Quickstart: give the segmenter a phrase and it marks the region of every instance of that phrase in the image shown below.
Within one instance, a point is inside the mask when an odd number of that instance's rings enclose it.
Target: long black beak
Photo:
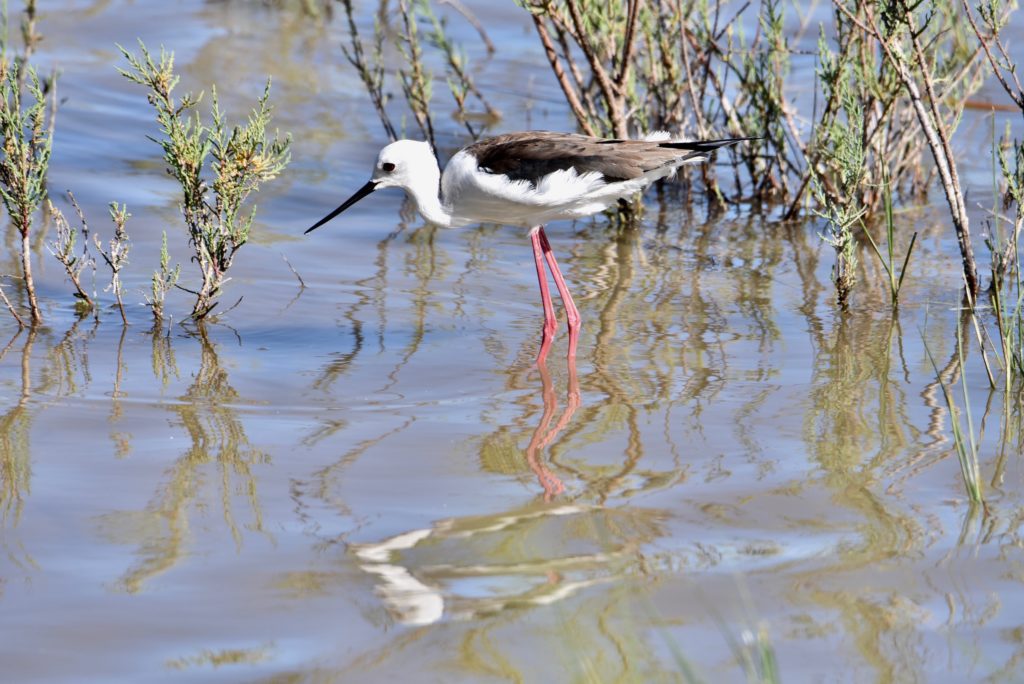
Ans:
[[[304,232],[305,235],[328,222],[363,198],[372,193],[377,187],[378,181],[374,180],[370,180],[341,205]]]

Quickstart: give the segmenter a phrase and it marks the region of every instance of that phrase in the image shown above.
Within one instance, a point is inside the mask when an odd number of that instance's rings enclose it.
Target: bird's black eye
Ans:
[[[384,172],[388,173],[392,172],[395,168],[395,164],[389,162],[383,163],[381,168]]]

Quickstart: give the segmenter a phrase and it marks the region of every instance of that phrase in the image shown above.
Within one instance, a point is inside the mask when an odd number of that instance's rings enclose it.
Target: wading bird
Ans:
[[[585,217],[604,210],[622,198],[628,198],[657,180],[671,175],[683,164],[705,161],[712,150],[751,138],[698,141],[670,140],[668,134],[657,134],[641,140],[603,139],[581,135],[543,131],[509,133],[477,141],[454,154],[442,174],[435,154],[429,143],[402,139],[385,146],[379,153],[371,179],[340,206],[304,232],[310,233],[376,190],[391,187],[402,188],[412,198],[420,215],[428,222],[441,227],[454,227],[487,222],[529,228],[545,319],[538,364],[543,364],[557,325],[544,266],[545,260],[565,307],[569,332],[568,359],[574,361],[580,328],[580,317],[543,229],[549,221]]]

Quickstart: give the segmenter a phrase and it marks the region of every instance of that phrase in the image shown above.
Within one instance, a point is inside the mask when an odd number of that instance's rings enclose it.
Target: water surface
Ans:
[[[41,247],[37,263],[47,325],[30,333],[0,316],[0,662],[9,681],[678,681],[692,670],[704,681],[743,681],[742,654],[770,647],[785,681],[1017,681],[1024,652],[1020,398],[991,391],[975,353],[966,374],[986,482],[988,513],[968,506],[951,441],[950,418],[924,344],[949,380],[955,372],[959,256],[941,205],[900,212],[902,251],[912,229],[921,232],[897,316],[890,311],[877,264],[863,251],[864,272],[850,313],[837,312],[828,273],[834,257],[813,223],[782,223],[742,205],[715,219],[688,206],[678,185],[650,194],[640,227],[622,228],[604,216],[548,229],[585,321],[575,375],[565,363],[565,330],[560,330],[545,372],[535,366],[541,319],[529,243],[521,229],[493,226],[437,231],[401,213],[401,194],[381,192],[307,238],[301,232],[364,182],[384,136],[356,76],[341,54],[344,17],[310,17],[302,4],[67,2],[46,5],[37,63],[63,75],[50,189],[71,188],[101,235],[107,201],[128,202],[133,245],[127,281],[130,325],[123,329],[114,310],[79,321],[58,266]],[[137,38],[175,50],[184,89],[217,87],[226,110],[240,116],[272,74],[279,126],[295,135],[292,166],[262,193],[254,241],[239,253],[223,307],[242,299],[217,325],[153,327],[142,296],[167,229],[173,256],[194,283],[173,186],[151,140],[156,127],[141,91],[116,74],[117,44],[133,45]],[[452,14],[451,29],[473,58],[479,82],[505,115],[495,130],[572,127],[523,13],[472,2],[500,49],[486,60],[472,30]],[[964,161],[974,196],[990,203],[989,160]],[[467,142],[440,100],[442,153]],[[984,145],[989,120],[974,112],[963,135]],[[179,320],[189,310],[188,295],[177,293],[167,305]],[[3,272],[14,272],[14,232],[7,231]],[[372,31],[372,7],[359,12],[360,28]]]

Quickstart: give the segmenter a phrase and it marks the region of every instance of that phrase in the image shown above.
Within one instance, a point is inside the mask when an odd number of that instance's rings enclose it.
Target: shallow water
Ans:
[[[677,186],[651,193],[641,227],[626,231],[602,218],[548,229],[585,321],[575,378],[567,369],[562,329],[544,373],[534,366],[541,318],[529,245],[520,229],[486,226],[442,232],[401,216],[401,195],[381,192],[307,238],[301,231],[363,183],[384,136],[341,50],[343,16],[312,18],[295,4],[72,2],[46,5],[38,64],[60,68],[62,98],[50,187],[73,189],[97,232],[109,236],[104,205],[113,200],[129,203],[133,244],[128,277],[130,327],[107,309],[98,321],[76,319],[59,266],[41,249],[38,265],[47,326],[28,333],[0,316],[0,653],[5,681],[679,681],[691,670],[704,681],[743,681],[742,653],[757,657],[756,638],[774,652],[783,681],[1020,680],[1024,645],[1021,416],[1017,397],[991,392],[975,353],[966,373],[989,504],[987,514],[967,505],[952,444],[949,417],[924,341],[949,379],[956,345],[958,256],[942,207],[906,210],[898,220],[921,233],[898,316],[891,315],[876,264],[863,252],[866,272],[850,314],[836,313],[829,276],[833,256],[812,223],[783,224],[741,208],[714,220],[686,211]],[[174,184],[164,175],[143,93],[116,74],[117,44],[132,45],[137,37],[175,50],[186,89],[217,83],[227,111],[242,112],[272,73],[278,124],[295,135],[292,166],[260,195],[254,242],[240,251],[225,299],[239,306],[203,333],[174,324],[153,330],[142,298],[166,228],[174,258],[187,263]],[[475,4],[500,50],[488,61],[477,59],[478,81],[505,114],[497,130],[572,126],[521,12]],[[990,198],[989,159],[964,167],[978,198]],[[465,141],[456,122],[443,119],[441,141],[452,149]],[[452,17],[452,30],[479,59],[473,31]],[[989,121],[973,112],[966,133],[983,140]],[[13,272],[13,233],[8,231],[2,272]],[[181,319],[189,298],[177,294],[168,305]]]

